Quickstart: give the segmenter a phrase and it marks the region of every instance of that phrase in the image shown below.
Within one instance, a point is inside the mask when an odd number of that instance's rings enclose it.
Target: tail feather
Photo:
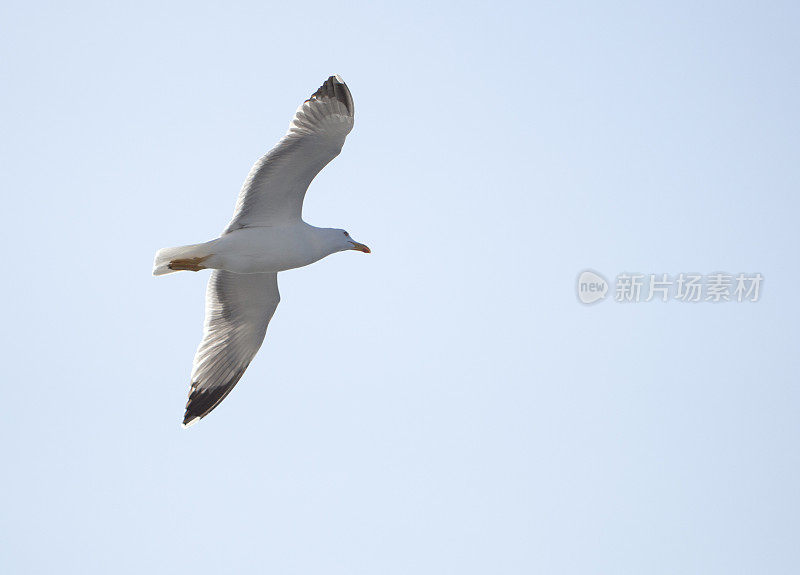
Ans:
[[[169,268],[170,264],[173,260],[184,260],[194,258],[202,259],[206,258],[212,254],[212,246],[216,242],[212,241],[203,243],[176,247],[165,248],[158,250],[155,257],[153,271],[154,276],[169,274],[181,270]]]

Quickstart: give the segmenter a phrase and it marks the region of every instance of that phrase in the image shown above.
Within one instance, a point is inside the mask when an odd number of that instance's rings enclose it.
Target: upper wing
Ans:
[[[280,300],[277,282],[277,273],[238,274],[214,269],[209,280],[206,298],[206,315],[203,339],[195,355],[192,373],[192,383],[183,423],[184,427],[191,425],[214,409],[236,385],[263,342],[267,328]]]
[[[251,170],[240,192],[232,221],[226,229],[225,233],[245,227],[262,226],[301,218],[304,195],[311,181],[328,163],[340,153],[346,137],[352,129],[354,121],[354,109],[352,97],[348,88],[339,76],[331,76],[314,94],[299,107],[286,134],[271,151],[257,161]]]

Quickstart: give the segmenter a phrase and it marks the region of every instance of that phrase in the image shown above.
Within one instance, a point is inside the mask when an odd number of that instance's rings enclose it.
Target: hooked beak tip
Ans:
[[[353,245],[352,251],[353,250],[360,251],[364,253],[371,253],[371,251],[369,247],[363,244],[356,242],[350,241]]]

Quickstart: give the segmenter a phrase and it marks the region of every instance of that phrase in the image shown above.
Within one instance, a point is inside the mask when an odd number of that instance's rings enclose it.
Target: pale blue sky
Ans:
[[[3,191],[4,301],[0,563],[3,573],[559,574],[794,574],[800,561],[798,375],[798,193],[800,138],[800,12],[794,2],[645,3],[339,3],[4,3],[0,9],[0,185]],[[213,414],[188,431],[180,429],[192,357],[201,333],[206,274],[149,275],[157,248],[211,239],[224,228],[250,164],[280,137],[297,105],[333,72],[344,76],[355,98],[356,124],[343,152],[310,187],[304,216],[312,224],[346,228],[374,254],[344,253],[279,277],[283,297],[261,351],[237,388]],[[574,281],[586,267],[605,273],[760,272],[766,277],[761,301],[754,304],[578,304]]]

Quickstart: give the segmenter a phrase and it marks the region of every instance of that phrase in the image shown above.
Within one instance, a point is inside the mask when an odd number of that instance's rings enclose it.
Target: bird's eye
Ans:
[[[344,235],[348,237],[349,237],[349,233],[345,231],[344,230]]]

